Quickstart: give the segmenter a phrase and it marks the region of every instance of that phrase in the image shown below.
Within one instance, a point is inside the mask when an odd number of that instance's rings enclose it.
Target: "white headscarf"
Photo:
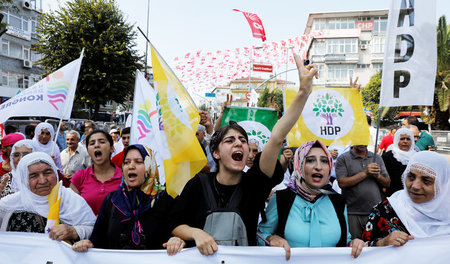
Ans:
[[[11,189],[14,193],[15,192],[19,191],[19,181],[20,181],[19,177],[15,177],[16,172],[16,168],[14,164],[13,158],[17,148],[24,146],[31,149],[32,151],[30,152],[35,152],[35,148],[33,140],[28,139],[24,139],[19,141],[14,144],[11,150],[10,158],[11,164],[11,169],[12,167],[11,173],[13,177],[12,176]]]
[[[392,152],[395,159],[404,165],[407,165],[412,156],[416,153],[415,148],[415,144],[413,132],[410,129],[406,128],[402,128],[398,130],[397,130],[394,136],[394,141],[392,145]],[[411,140],[411,145],[408,151],[404,151],[400,149],[398,145],[400,141],[401,135],[405,135],[405,134],[409,136]]]
[[[45,122],[41,122],[36,126],[34,135],[33,140],[35,144],[35,150],[37,151],[46,153],[54,157],[57,168],[63,173],[60,156],[60,151],[61,151],[57,145],[53,140],[55,136],[55,132],[53,126],[50,124]],[[50,132],[50,136],[51,136],[49,141],[47,144],[43,144],[39,141],[38,136],[41,134],[42,130],[47,130]]]
[[[9,212],[24,211],[38,214],[43,217],[47,218],[49,209],[48,200],[48,196],[41,196],[34,193],[30,190],[29,181],[29,171],[28,167],[31,165],[42,162],[50,165],[55,173],[56,179],[58,181],[57,169],[53,160],[48,154],[41,152],[34,152],[27,155],[20,160],[16,171],[16,175],[19,179],[19,192],[7,196],[0,200],[0,214],[4,214]],[[83,225],[92,226],[95,224],[96,218],[90,207],[83,198],[75,193],[69,188],[62,187],[62,199],[61,199],[59,216],[61,222],[71,226]],[[78,233],[80,231],[76,229]]]
[[[410,161],[402,176],[403,185],[405,186],[405,181],[406,177],[412,168],[435,178],[434,188],[435,194],[432,200],[424,203],[416,203],[411,200],[406,189],[398,191],[388,198],[389,201],[402,222],[410,233],[412,235],[416,237],[427,237],[443,235],[450,235],[450,166],[448,160],[443,155],[430,151],[423,151],[415,154]]]

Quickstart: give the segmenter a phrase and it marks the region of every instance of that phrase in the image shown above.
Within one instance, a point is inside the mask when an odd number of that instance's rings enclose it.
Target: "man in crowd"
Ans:
[[[196,134],[196,136],[203,150],[205,155],[207,158],[208,162],[202,170],[202,172],[206,173],[214,171],[215,167],[215,163],[212,157],[209,146],[209,142],[206,139],[206,127],[203,125],[199,124]]]
[[[421,151],[426,150],[435,150],[435,144],[433,139],[431,135],[424,131],[419,130],[420,134],[419,133],[419,137],[416,142],[416,145]],[[403,120],[403,126],[413,125],[417,127],[418,130],[419,128],[419,123],[417,117],[413,116],[410,116]]]
[[[80,144],[84,147],[86,147],[86,142],[85,142],[88,135],[93,132],[93,131],[97,129],[97,127],[93,120],[86,120],[84,126],[84,133],[81,138]]]
[[[390,183],[390,179],[383,161],[379,155],[375,155],[374,161],[374,153],[367,150],[367,145],[353,145],[351,149],[338,157],[336,164],[336,174],[339,186],[342,190],[342,194],[346,200],[348,217],[349,230],[353,238],[360,238],[373,206],[381,202],[383,198],[380,186],[385,187],[389,187]]]
[[[121,133],[121,139],[123,146],[123,150],[114,156],[113,155],[112,161],[115,165],[121,168],[122,168],[122,163],[124,156],[124,152],[126,148],[127,147],[129,146],[130,138],[130,132],[131,128],[129,127],[127,127],[123,129]]]
[[[392,125],[388,127],[388,135],[384,136],[379,146],[378,150],[378,154],[380,155],[384,152],[382,151],[386,152],[388,147],[392,144],[393,144],[393,138],[397,129],[398,128],[394,125]]]
[[[33,139],[34,135],[35,127],[35,125],[27,125],[25,128],[25,133],[26,139]]]
[[[64,121],[61,121],[60,129],[59,130],[57,134],[57,140],[56,142],[60,150],[63,150],[67,148],[66,140],[66,136],[65,133],[67,129],[67,127]]]
[[[74,130],[72,130],[66,133],[66,138],[67,148],[61,151],[61,161],[63,169],[63,173],[66,178],[70,179],[77,170],[81,169],[85,169],[91,165],[91,161],[90,157],[85,149],[81,146],[79,146],[80,136],[78,132]]]

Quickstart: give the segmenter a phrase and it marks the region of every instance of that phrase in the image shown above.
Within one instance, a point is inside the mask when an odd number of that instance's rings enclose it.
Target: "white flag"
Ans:
[[[158,112],[157,105],[156,92],[145,78],[144,74],[137,69],[136,76],[132,118],[130,136],[130,144],[141,144],[151,149],[155,156],[158,167],[158,170],[161,184],[165,183],[163,160],[163,141],[159,132],[160,128],[160,116]]]
[[[436,0],[422,0],[418,1],[408,0],[392,0],[389,13],[384,60],[380,101],[380,106],[399,106],[422,105],[432,105],[434,93],[437,57],[436,30]]]
[[[77,84],[83,53],[80,57],[54,72],[29,88],[11,98],[7,101],[0,105],[0,123],[3,123],[11,117],[22,116],[43,116],[52,117],[60,119],[70,119]]]

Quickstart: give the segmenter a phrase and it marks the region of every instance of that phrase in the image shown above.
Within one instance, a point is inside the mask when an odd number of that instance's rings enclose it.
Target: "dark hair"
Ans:
[[[6,135],[20,131],[18,129],[18,128],[12,125],[9,125],[5,126],[5,133]]]
[[[112,137],[106,132],[102,130],[95,130],[87,136],[86,141],[86,149],[89,145],[89,141],[92,135],[99,133],[103,134],[105,136],[109,143],[111,147],[114,145]]]
[[[406,119],[409,125],[414,125],[418,127],[419,127],[419,122],[416,116],[408,116]]]
[[[230,122],[230,124],[221,127],[215,132],[211,138],[210,143],[210,151],[212,155],[217,149],[218,149],[219,145],[228,131],[232,129],[237,131],[242,134],[245,138],[248,143],[248,136],[245,130],[239,125],[235,122]],[[214,161],[216,165],[216,170],[218,173],[219,169],[219,160],[218,160],[213,156]]]
[[[130,134],[131,130],[131,128],[129,127],[124,127],[126,128],[122,129],[121,136],[124,134]]]
[[[27,125],[25,128],[25,135],[28,136],[34,134],[35,128],[35,126],[33,125]]]
[[[372,120],[370,116],[368,115],[366,115],[368,125],[371,126]]]

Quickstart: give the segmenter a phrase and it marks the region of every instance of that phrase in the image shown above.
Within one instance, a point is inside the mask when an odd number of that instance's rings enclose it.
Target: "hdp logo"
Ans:
[[[335,90],[329,89],[319,89],[312,92],[304,108],[302,115],[305,124],[311,132],[320,138],[327,139],[337,139],[346,135],[351,129],[353,127],[354,117],[352,106],[342,94]]]
[[[337,99],[333,96],[328,93],[325,93],[324,95],[318,96],[313,104],[314,107],[313,112],[317,113],[314,115],[321,117],[325,119],[327,123],[326,125],[333,125],[333,119],[337,117],[338,116],[343,117],[342,112],[343,114],[344,110],[342,107],[342,103]]]
[[[139,105],[138,113],[137,118],[137,128],[139,132],[139,135],[138,140],[145,138],[147,133],[151,133],[151,131],[152,127],[150,117],[157,113],[157,110],[151,111],[151,103],[149,100],[145,100],[145,105]]]
[[[60,105],[63,105],[67,97],[69,89],[69,83],[64,81],[59,81],[61,82],[49,83],[47,86],[47,96],[49,99],[50,104],[57,110],[59,110],[57,103],[60,103]],[[61,79],[64,77],[64,73],[61,71],[57,71],[50,76],[50,75],[46,77],[46,81],[49,82],[53,79]]]

